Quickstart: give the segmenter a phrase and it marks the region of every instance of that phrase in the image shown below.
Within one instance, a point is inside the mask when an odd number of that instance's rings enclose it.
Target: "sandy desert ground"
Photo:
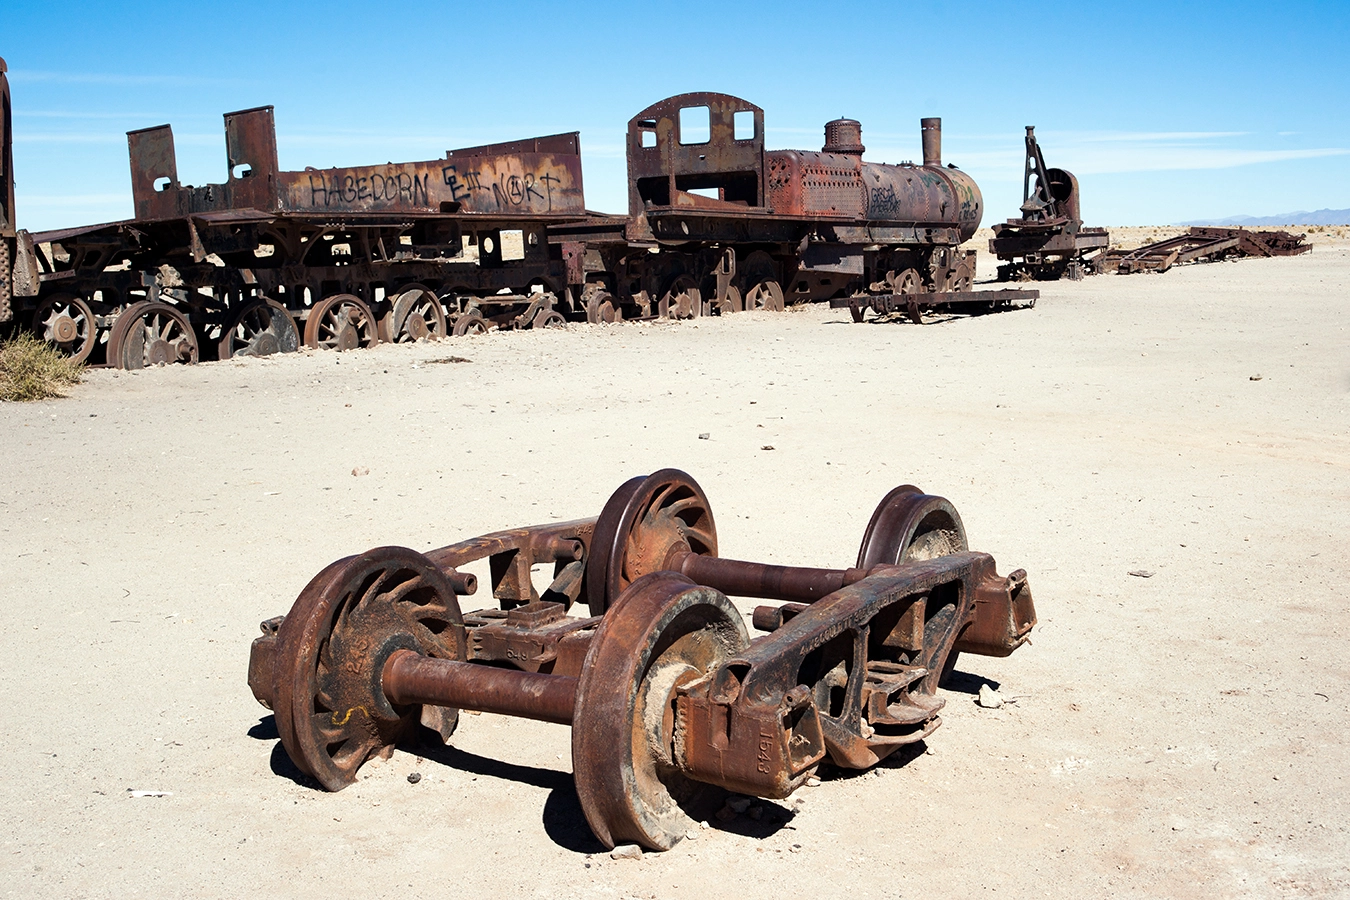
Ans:
[[[68,399],[0,408],[0,672],[7,687],[7,750],[0,758],[0,886],[13,897],[463,896],[560,897],[1350,897],[1350,750],[1347,741],[1350,533],[1350,241],[1332,230],[1304,257],[1183,267],[1168,273],[1046,284],[1036,309],[925,325],[855,323],[826,306],[678,323],[590,326],[127,373],[93,371]],[[244,678],[259,620],[286,611],[307,580],[333,559],[381,544],[427,549],[502,527],[596,514],[623,479],[669,465],[690,471],[710,496],[724,556],[813,565],[850,565],[872,508],[892,486],[910,480],[956,504],[975,547],[1028,572],[1041,621],[1029,645],[1005,660],[963,656],[941,727],[921,749],[865,774],[838,775],[637,861],[611,859],[589,834],[572,785],[567,728],[488,715],[464,717],[451,747],[420,757],[406,751],[366,766],[357,785],[331,796],[298,781]],[[1005,707],[979,708],[973,694],[984,682],[997,686]]]

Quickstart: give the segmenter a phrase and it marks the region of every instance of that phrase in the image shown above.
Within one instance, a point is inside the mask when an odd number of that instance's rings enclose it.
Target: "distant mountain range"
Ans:
[[[1188,226],[1245,226],[1308,225],[1350,225],[1350,209],[1322,209],[1313,212],[1299,211],[1271,216],[1256,217],[1248,216],[1236,216],[1223,219],[1181,222],[1177,224]]]

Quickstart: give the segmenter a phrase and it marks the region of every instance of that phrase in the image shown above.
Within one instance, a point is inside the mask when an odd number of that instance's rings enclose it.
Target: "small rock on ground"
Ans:
[[[987,684],[981,686],[976,702],[978,705],[984,708],[995,709],[999,708],[1003,705],[1003,701],[1000,695]]]
[[[637,845],[633,844],[617,845],[610,853],[611,858],[617,860],[623,860],[627,859],[636,860],[641,859],[642,855],[642,849]]]

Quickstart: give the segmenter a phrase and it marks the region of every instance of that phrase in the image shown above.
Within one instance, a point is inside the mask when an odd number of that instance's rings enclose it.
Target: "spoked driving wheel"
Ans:
[[[719,314],[733,313],[743,311],[745,307],[739,289],[733,285],[729,285],[725,295],[721,301],[716,303],[716,308]]]
[[[685,319],[700,316],[702,312],[701,292],[690,275],[680,275],[673,280],[658,302],[658,315],[663,318]]]
[[[596,630],[579,680],[572,735],[573,768],[578,796],[593,833],[607,847],[630,841],[658,851],[671,848],[699,821],[715,810],[725,797],[723,789],[689,779],[676,768],[676,747],[682,739],[676,708],[678,688],[703,678],[750,644],[741,616],[723,594],[672,572],[658,572],[636,581],[622,594]]]
[[[622,321],[622,311],[612,296],[606,291],[597,291],[589,297],[586,304],[587,320],[589,324],[610,323]]]
[[[375,319],[370,309],[361,299],[351,294],[339,294],[324,299],[313,308],[305,324],[305,345],[315,349],[332,349],[341,351],[374,346],[378,341]]]
[[[199,348],[195,332],[185,316],[174,307],[159,301],[144,301],[133,304],[119,315],[109,339],[109,361],[118,368],[136,370],[152,365],[179,363],[195,364],[199,358]]]
[[[782,311],[784,307],[784,297],[782,289],[777,281],[768,280],[757,283],[748,290],[744,299],[744,306],[746,310],[753,310],[762,309],[768,311]]]
[[[892,279],[892,289],[895,294],[914,294],[922,291],[922,279],[917,269],[913,268],[907,268],[894,275]]]
[[[587,561],[586,580],[586,598],[592,615],[601,615],[629,584],[646,574],[663,570],[674,553],[684,551],[710,556],[717,556],[716,528],[707,498],[690,475],[675,469],[663,469],[649,476],[630,479],[610,497],[596,523],[591,555]]]
[[[77,364],[88,359],[96,343],[97,329],[92,309],[82,298],[68,294],[58,294],[43,300],[34,312],[33,329],[39,338],[53,345],[64,355]]]
[[[567,322],[560,312],[553,310],[540,309],[531,321],[531,329],[555,328],[564,326]]]
[[[394,299],[390,313],[383,319],[384,339],[394,342],[405,343],[426,339],[438,339],[448,335],[446,317],[438,297],[434,292],[422,285],[409,285]]]
[[[418,552],[400,547],[383,547],[335,562],[318,574],[302,592],[278,631],[273,706],[282,743],[295,765],[318,780],[327,789],[334,792],[352,783],[360,766],[374,754],[386,755],[420,720],[448,739],[454,728],[458,713],[441,707],[393,706],[385,696],[380,678],[385,662],[394,651],[405,648],[430,657],[461,660],[466,656],[465,634],[457,597],[442,571]]]
[[[269,298],[257,298],[247,303],[229,320],[217,346],[218,359],[225,360],[238,356],[262,357],[277,353],[295,352],[299,346],[299,331],[289,312],[278,302]]]
[[[474,334],[486,334],[489,329],[489,324],[478,310],[470,309],[456,318],[453,328],[453,335],[460,336]]]

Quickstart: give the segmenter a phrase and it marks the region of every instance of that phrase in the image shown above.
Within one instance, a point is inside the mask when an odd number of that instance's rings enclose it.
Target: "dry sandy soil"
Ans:
[[[68,400],[0,407],[0,676],[7,687],[7,751],[0,759],[0,884],[7,896],[465,896],[647,898],[727,896],[1350,897],[1346,639],[1350,634],[1350,240],[1316,235],[1312,254],[1045,285],[1036,309],[916,327],[902,322],[858,325],[825,306],[674,324],[591,326],[128,373],[93,371]],[[850,565],[872,508],[893,485],[912,480],[960,509],[974,548],[1028,571],[1041,621],[1030,645],[1004,660],[964,656],[939,729],[921,749],[865,775],[830,775],[786,801],[705,830],[666,853],[613,861],[591,838],[572,788],[567,728],[487,715],[465,717],[449,749],[368,764],[356,786],[330,796],[298,780],[244,677],[258,621],[286,610],[310,577],[335,558],[384,543],[426,549],[506,526],[596,514],[623,479],[668,465],[689,470],[710,495],[724,555],[810,565]],[[973,693],[987,681],[1009,702],[999,710],[977,707]]]

